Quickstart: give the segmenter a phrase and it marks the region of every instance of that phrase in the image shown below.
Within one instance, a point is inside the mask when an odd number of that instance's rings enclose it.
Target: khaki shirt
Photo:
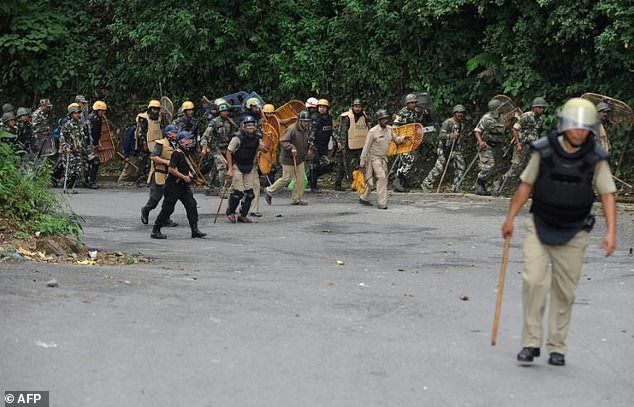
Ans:
[[[602,160],[596,163],[593,181],[593,187],[598,194],[614,193],[617,189],[613,179],[609,165],[606,160]],[[527,165],[520,177],[521,181],[532,185],[536,182],[539,171],[540,163],[540,156],[538,152],[533,152]]]
[[[388,126],[381,128],[380,125],[376,125],[367,133],[366,139],[360,158],[365,161],[374,158],[386,158],[389,147],[391,141],[395,141],[398,144],[403,142],[403,138],[396,136],[392,133],[392,127]]]

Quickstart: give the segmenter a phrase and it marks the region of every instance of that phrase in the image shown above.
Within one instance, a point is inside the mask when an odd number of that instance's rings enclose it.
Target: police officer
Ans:
[[[66,187],[75,193],[73,188],[75,184],[77,177],[81,170],[81,162],[84,151],[84,144],[88,137],[87,127],[81,121],[81,108],[76,104],[70,104],[68,110],[71,118],[65,122],[61,130],[60,141],[61,158],[63,159],[64,167],[64,172],[66,175]]]
[[[339,158],[337,174],[335,185],[335,190],[343,192],[342,181],[344,177],[349,178],[351,175],[351,169],[355,168],[359,165],[361,152],[369,129],[369,121],[363,109],[360,98],[355,98],[352,102],[351,109],[341,114],[338,141]]]
[[[87,168],[85,176],[85,183],[88,188],[97,189],[96,181],[100,160],[97,151],[104,126],[107,126],[106,118],[107,110],[107,105],[104,101],[98,100],[92,105],[92,112],[89,114],[88,119],[90,131],[90,136],[86,146],[85,157]]]
[[[261,146],[261,141],[257,134],[257,120],[254,116],[246,115],[243,120],[241,129],[234,134],[227,149],[226,158],[228,165],[227,177],[232,180],[232,190],[229,199],[228,207],[226,212],[228,220],[232,223],[251,223],[252,221],[247,217],[252,202],[255,197],[254,188],[260,188],[256,162],[256,155]],[[240,215],[236,218],[236,210],[240,204]]]
[[[504,121],[497,109],[500,107],[501,103],[498,99],[491,99],[488,103],[488,111],[479,121],[474,131],[477,142],[480,170],[477,177],[475,194],[480,195],[491,195],[487,188],[487,184],[494,178],[494,174],[496,163],[499,167],[502,161],[504,142]],[[495,182],[494,190],[498,190],[499,184]]]
[[[513,221],[532,194],[531,213],[526,220],[526,235],[524,244],[522,349],[517,356],[519,362],[532,362],[535,357],[540,356],[540,348],[543,342],[542,321],[547,298],[550,292],[550,299],[546,345],[549,356],[548,364],[559,366],[565,365],[566,339],[570,323],[575,290],[580,278],[584,254],[589,242],[589,233],[594,223],[592,212],[595,191],[600,195],[607,228],[602,244],[607,256],[612,254],[616,245],[616,209],[614,192],[616,191],[608,163],[608,154],[595,140],[599,126],[597,111],[592,102],[579,98],[573,98],[565,103],[558,114],[557,129],[532,144],[533,151],[529,162],[521,176],[521,184],[512,199],[507,217],[502,227],[502,233],[505,238],[510,238],[513,232]],[[550,262],[553,271],[548,271]]]
[[[445,168],[447,159],[452,160],[454,171],[453,192],[457,192],[458,188],[458,183],[462,177],[465,169],[465,164],[462,152],[461,140],[464,138],[465,127],[464,122],[464,117],[466,110],[463,105],[459,104],[453,107],[452,112],[452,117],[444,121],[439,132],[439,138],[437,152],[438,156],[434,166],[421,185],[423,192],[429,192],[443,172]],[[450,158],[449,154],[452,150],[453,145],[453,151]]]
[[[157,207],[164,194],[164,188],[166,181],[170,160],[174,150],[178,147],[177,142],[179,131],[177,125],[171,124],[166,126],[165,131],[165,137],[156,141],[155,147],[150,156],[151,161],[149,174],[147,182],[150,184],[150,191],[149,198],[145,205],[141,208],[141,220],[143,224],[148,224],[150,211]],[[168,218],[163,226],[175,227],[177,224]]]
[[[190,101],[184,101],[179,109],[184,113],[174,120],[173,123],[179,127],[179,131],[186,131],[190,132],[194,136],[195,140],[198,140],[198,128],[199,122],[194,116],[194,103]]]
[[[599,131],[598,140],[603,148],[607,151],[610,151],[615,131],[615,124],[610,118],[610,114],[612,110],[609,104],[605,102],[601,102],[597,104],[597,109],[599,113],[600,121],[600,127]]]
[[[530,144],[539,138],[542,126],[542,116],[545,109],[548,105],[543,97],[536,97],[532,103],[532,110],[522,114],[512,128],[514,148],[511,166],[502,178],[502,182],[500,188],[497,192],[498,195],[503,192],[503,188],[518,176],[527,164],[530,153]]]
[[[413,166],[415,159],[414,153],[399,154],[400,161],[393,184],[394,191],[399,192],[409,192],[410,185],[407,177]],[[420,115],[420,111],[417,107],[418,99],[414,93],[406,95],[405,100],[406,106],[402,108],[396,115],[393,125],[397,126],[417,122]]]
[[[140,151],[140,155],[139,164],[142,178],[145,182],[148,172],[148,161],[150,153],[154,150],[156,141],[163,138],[162,127],[160,116],[161,103],[157,100],[150,100],[146,111],[138,114],[136,118],[137,129],[135,136],[137,147],[136,149]]]
[[[219,115],[212,120],[204,133],[201,143],[202,148],[201,153],[204,159],[203,166],[212,159],[216,171],[215,176],[218,181],[224,183],[227,170],[227,164],[225,159],[227,148],[231,140],[234,133],[238,131],[239,127],[230,116],[229,104],[225,102],[218,105]],[[212,193],[212,186],[208,184],[208,194]],[[210,183],[212,177],[208,178]]]
[[[49,100],[50,99],[41,99],[39,102],[38,108],[33,112],[31,121],[34,135],[32,144],[33,146],[33,151],[37,152],[41,150],[42,144],[49,140],[51,133],[50,119],[49,118],[50,110],[53,106]]]
[[[30,115],[31,113],[29,109],[25,107],[19,107],[17,110],[17,120],[18,136],[17,140],[23,149],[27,151],[32,152],[32,148],[33,130],[30,122],[31,118]]]
[[[332,117],[329,113],[329,101],[326,99],[320,99],[318,102],[318,112],[315,124],[311,130],[310,143],[314,148],[312,157],[309,161],[309,181],[311,192],[316,193],[322,192],[318,187],[317,182],[319,177],[331,171],[332,167],[332,163],[328,155],[329,151],[329,144],[332,138],[336,142],[334,135],[333,122]]]
[[[195,141],[191,133],[184,131],[180,131],[177,136],[178,147],[173,151],[169,162],[168,173],[165,183],[163,204],[160,212],[154,224],[151,237],[155,239],[165,239],[168,237],[161,233],[161,227],[167,223],[174,210],[176,203],[179,199],[185,208],[191,231],[191,238],[201,238],[206,236],[206,233],[201,232],[198,228],[198,217],[197,204],[190,187],[195,177],[194,172],[187,161],[185,150],[194,145]]]

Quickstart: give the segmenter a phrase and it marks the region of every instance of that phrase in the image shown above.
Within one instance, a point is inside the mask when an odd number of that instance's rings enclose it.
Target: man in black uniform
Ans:
[[[191,238],[201,238],[206,236],[206,233],[201,232],[198,228],[198,218],[197,203],[189,185],[194,179],[194,173],[187,160],[184,150],[194,144],[193,134],[185,131],[180,131],[177,136],[178,146],[173,152],[169,163],[168,174],[164,189],[164,198],[161,211],[156,220],[151,234],[151,238],[158,239],[165,239],[168,237],[160,232],[161,227],[166,223],[173,212],[177,201],[180,200],[185,207],[191,231]]]
[[[329,101],[326,99],[320,99],[318,102],[318,114],[316,118],[315,124],[311,130],[310,140],[309,142],[315,149],[314,154],[309,163],[309,179],[311,192],[316,193],[322,192],[317,185],[318,177],[331,171],[333,163],[328,156],[329,149],[329,145],[331,138],[335,141],[333,131],[333,121],[329,111]]]

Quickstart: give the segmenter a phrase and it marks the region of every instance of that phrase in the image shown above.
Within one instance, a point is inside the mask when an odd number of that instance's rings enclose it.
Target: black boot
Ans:
[[[200,231],[198,228],[197,224],[195,224],[191,226],[191,237],[194,238],[202,238],[206,236],[207,236],[207,234]]]
[[[166,239],[167,237],[167,235],[162,234],[160,228],[161,230],[161,228],[160,224],[156,223],[155,224],[151,233],[151,238],[156,239]]]
[[[400,192],[405,193],[410,191],[407,187],[407,181],[404,175],[397,175],[397,176],[394,181],[393,186],[395,192]]]
[[[492,194],[486,190],[485,180],[481,179],[478,179],[476,185],[475,195],[488,196]]]
[[[149,217],[150,209],[145,207],[142,207],[141,210],[141,218],[142,224],[143,224],[147,225],[149,221],[148,219]]]
[[[525,347],[518,353],[517,358],[517,360],[521,362],[532,362],[534,359],[534,357],[539,357],[540,355],[540,348],[536,347]]]

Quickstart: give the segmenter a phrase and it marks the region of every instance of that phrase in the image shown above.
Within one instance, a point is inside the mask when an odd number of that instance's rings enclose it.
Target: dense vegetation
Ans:
[[[479,114],[491,95],[505,92],[526,109],[534,96],[541,95],[556,105],[567,98],[589,91],[612,96],[634,104],[634,59],[630,46],[634,36],[634,5],[619,0],[492,0],[381,0],[225,1],[141,1],[90,0],[79,3],[68,0],[17,0],[0,3],[0,93],[3,98],[30,105],[45,95],[58,102],[57,110],[66,105],[70,97],[78,93],[106,99],[116,112],[129,112],[162,93],[169,95],[177,103],[187,96],[197,101],[202,94],[214,97],[240,90],[255,90],[277,104],[292,98],[303,98],[317,94],[333,99],[336,111],[343,109],[355,95],[363,97],[371,109],[380,106],[396,109],[403,94],[410,90],[429,89],[442,116],[456,103],[464,103],[474,115]],[[632,172],[631,160],[625,166]]]

